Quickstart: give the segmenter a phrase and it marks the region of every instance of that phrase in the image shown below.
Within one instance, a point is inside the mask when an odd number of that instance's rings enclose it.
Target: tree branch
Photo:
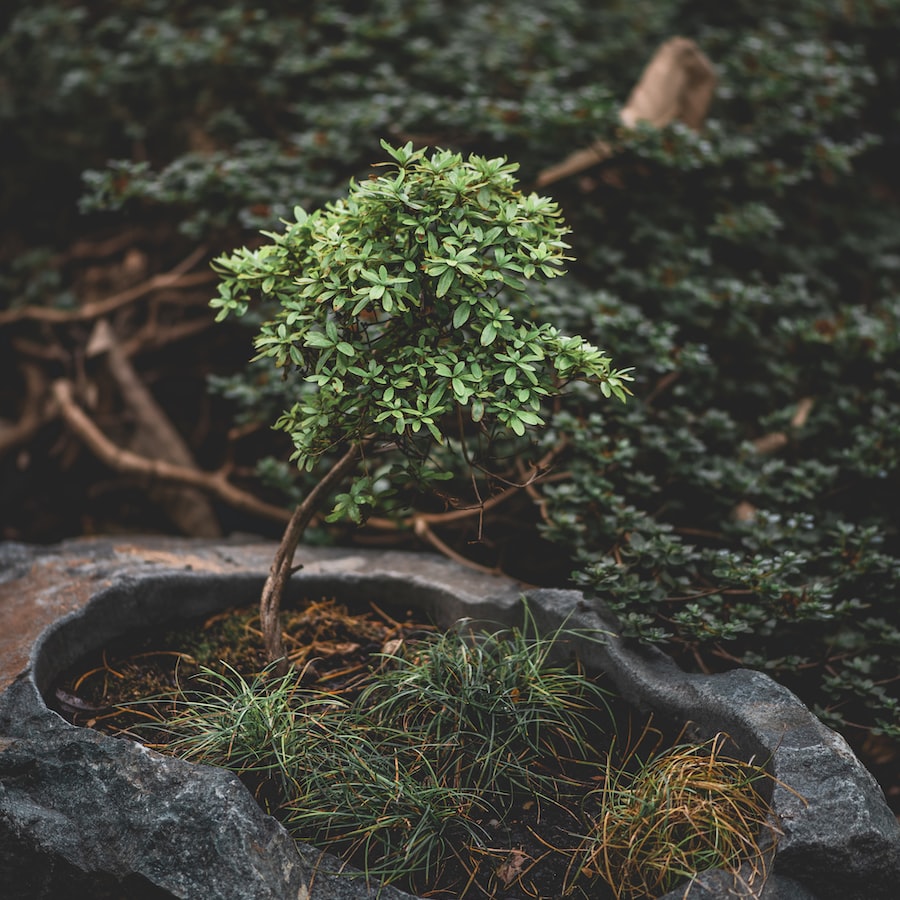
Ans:
[[[503,574],[499,568],[491,568],[480,564],[468,559],[455,551],[435,534],[423,517],[417,517],[415,521],[414,528],[416,535],[423,539],[445,556],[461,565],[471,569],[493,575]]]
[[[130,449],[145,457],[163,460],[189,468],[197,468],[190,449],[165,412],[147,388],[119,345],[117,337],[107,319],[103,318],[96,323],[89,344],[95,355],[105,355],[108,368],[136,425],[130,441]],[[206,493],[191,486],[171,485],[153,486],[148,491],[150,498],[161,506],[172,521],[184,534],[201,537],[218,537],[222,535],[221,527]]]
[[[568,444],[568,439],[564,436],[540,460],[531,467],[531,471],[524,474],[524,484],[513,484],[484,501],[474,505],[438,513],[414,513],[401,521],[379,517],[368,517],[365,523],[378,530],[387,531],[411,528],[418,534],[421,522],[428,526],[435,524],[444,524],[477,516],[500,505],[530,486],[543,480],[542,472],[549,468]]]
[[[53,383],[53,395],[67,424],[99,459],[117,471],[147,478],[195,487],[214,495],[224,502],[240,510],[272,520],[284,522],[289,521],[290,515],[284,508],[259,500],[251,494],[236,487],[228,481],[224,471],[211,473],[198,469],[155,459],[149,459],[117,446],[109,440],[74,400],[72,383],[66,379],[60,379]]]

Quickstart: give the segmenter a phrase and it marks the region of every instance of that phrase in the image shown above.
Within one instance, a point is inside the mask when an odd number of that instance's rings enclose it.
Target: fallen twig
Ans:
[[[758,453],[765,454],[773,453],[787,445],[789,441],[789,435],[785,432],[771,432],[754,440],[753,444]],[[814,399],[810,397],[804,397],[799,400],[789,425],[793,429],[798,429],[804,426],[814,405]]]
[[[757,452],[763,455],[768,455],[776,452],[788,445],[790,438],[789,432],[771,432],[756,439],[752,442]],[[813,408],[815,401],[810,397],[804,397],[799,400],[789,427],[793,430],[803,428]],[[743,500],[734,507],[731,514],[733,520],[739,522],[749,522],[756,518],[757,508],[752,502]]]

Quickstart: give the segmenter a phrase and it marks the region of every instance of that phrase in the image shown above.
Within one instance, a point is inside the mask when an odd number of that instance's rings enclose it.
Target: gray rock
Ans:
[[[58,897],[66,894],[71,869],[103,874],[101,881],[112,883],[137,876],[148,885],[157,885],[174,897],[269,898],[297,897],[311,874],[302,864],[288,835],[257,807],[245,802],[246,790],[236,777],[219,768],[186,765],[126,740],[110,740],[88,730],[57,727],[7,742],[0,756],[0,829],[13,836],[40,869],[62,866],[60,874],[50,877],[34,897]],[[17,861],[4,858],[0,870],[10,872]],[[90,877],[83,877],[81,891],[93,890]]]
[[[14,900],[58,897],[322,900],[400,900],[409,896],[347,874],[333,858],[293,841],[275,820],[263,813],[240,781],[226,771],[167,758],[133,743],[70,726],[46,706],[41,696],[62,669],[127,629],[149,627],[172,618],[193,616],[256,599],[273,551],[271,544],[143,539],[135,542],[77,541],[54,548],[0,547],[0,559],[9,567],[0,576],[0,641],[7,640],[0,666],[0,896]],[[749,886],[722,872],[703,873],[689,888],[690,898],[755,897],[764,900],[817,900],[894,897],[900,878],[900,830],[878,786],[839,736],[819,723],[795,696],[759,673],[737,671],[720,676],[688,675],[661,652],[631,648],[615,636],[615,626],[602,607],[571,591],[531,591],[527,603],[543,629],[566,624],[585,633],[576,650],[589,668],[605,670],[628,700],[660,717],[691,722],[691,734],[700,741],[724,730],[745,758],[766,761],[778,782],[771,795],[776,825],[783,833],[764,878]],[[510,622],[520,618],[522,590],[511,581],[474,573],[430,555],[303,549],[304,569],[292,580],[294,593],[347,597],[362,590],[374,603],[416,607],[448,627],[459,617]],[[684,886],[667,895],[667,900],[685,897]]]

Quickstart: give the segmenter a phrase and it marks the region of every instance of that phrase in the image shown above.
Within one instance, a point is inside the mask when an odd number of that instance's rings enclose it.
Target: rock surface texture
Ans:
[[[71,726],[45,705],[42,696],[56,675],[80,657],[126,631],[254,601],[275,548],[273,544],[148,539],[134,541],[86,540],[45,548],[0,544],[0,895],[4,900],[188,898],[195,900],[366,900],[401,900],[409,895],[337,871],[339,863],[311,848],[296,845],[274,819],[264,814],[238,779],[226,771],[171,759],[131,742]],[[627,700],[666,719],[691,722],[691,736],[703,741],[724,730],[746,756],[769,761],[777,782],[771,802],[781,834],[766,882],[747,887],[720,872],[705,873],[691,885],[690,898],[758,897],[762,900],[886,900],[896,897],[900,876],[900,829],[876,783],[838,735],[826,728],[790,693],[761,674],[740,670],[717,676],[688,675],[660,652],[636,651],[614,637],[615,628],[600,605],[573,591],[527,591],[530,608],[542,626],[604,631],[604,641],[586,640],[578,650],[587,667],[605,670]],[[363,588],[372,601],[415,606],[445,626],[464,616],[495,621],[517,619],[523,592],[514,582],[468,571],[434,556],[300,548],[303,569],[292,580],[297,595],[347,597]],[[665,899],[684,898],[684,886]]]

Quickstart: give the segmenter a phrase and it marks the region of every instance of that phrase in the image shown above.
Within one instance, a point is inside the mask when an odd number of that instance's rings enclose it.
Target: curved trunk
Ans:
[[[338,460],[294,511],[281,538],[260,598],[260,619],[268,662],[276,664],[276,672],[280,675],[285,674],[288,668],[279,621],[279,614],[283,595],[288,581],[293,571],[293,560],[296,549],[309,523],[331,492],[353,470],[362,452],[365,441],[352,444],[342,457]]]

